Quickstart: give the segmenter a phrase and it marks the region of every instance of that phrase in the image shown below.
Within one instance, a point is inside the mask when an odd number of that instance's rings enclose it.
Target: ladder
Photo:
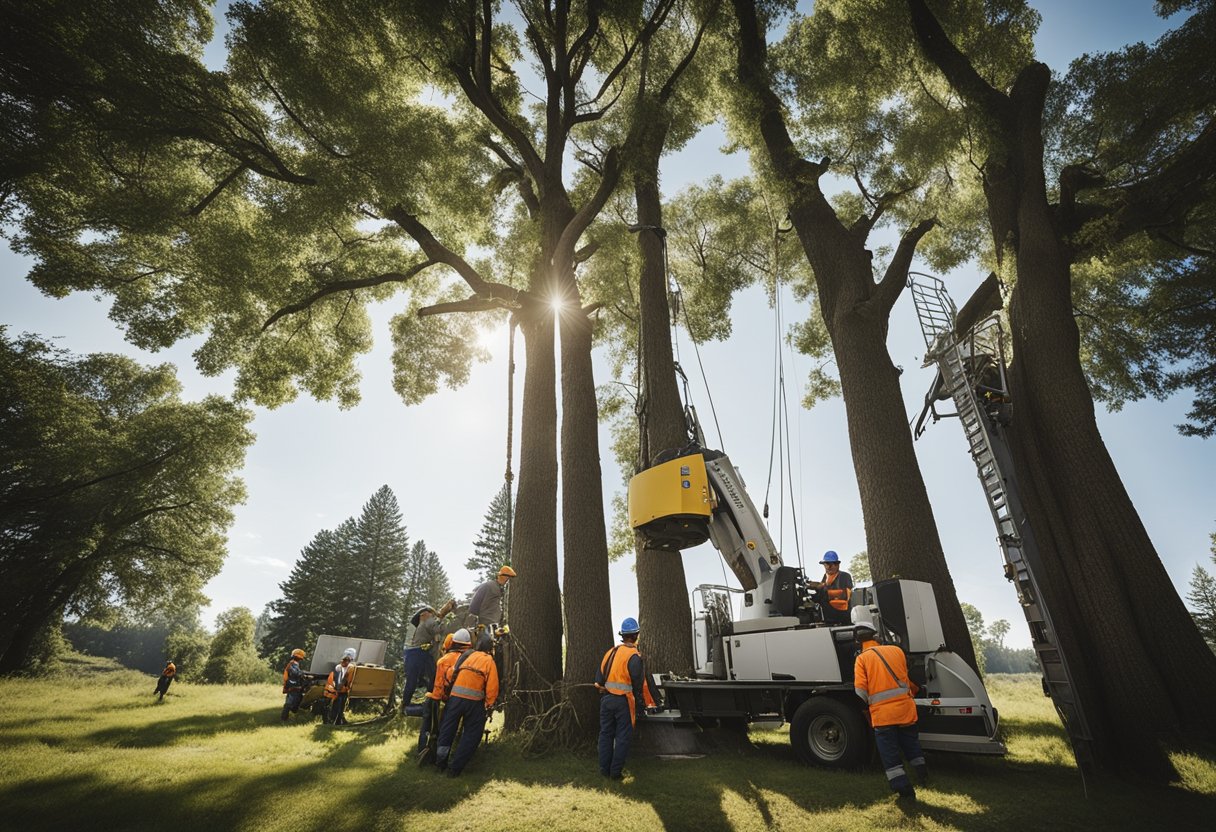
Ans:
[[[1006,435],[1011,409],[1006,373],[1005,337],[999,316],[993,315],[980,321],[964,334],[953,331],[957,310],[939,278],[918,274],[908,280],[926,345],[925,366],[936,364],[939,375],[928,398],[935,422],[940,417],[932,407],[933,394],[939,392],[951,398],[961,423],[997,530],[1007,579],[1014,583],[1032,638],[1042,675],[1044,690],[1052,699],[1064,725],[1083,777],[1091,772],[1093,765],[1092,739],[1036,576],[1045,572],[1019,497]]]

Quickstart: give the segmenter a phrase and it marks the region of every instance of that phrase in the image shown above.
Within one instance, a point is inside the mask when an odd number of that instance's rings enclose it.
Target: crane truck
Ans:
[[[977,673],[945,645],[932,585],[914,580],[885,580],[853,592],[848,625],[824,622],[802,569],[785,565],[746,489],[741,475],[724,452],[708,449],[693,407],[685,408],[690,440],[685,447],[660,454],[653,465],[630,479],[628,494],[630,524],[645,537],[647,548],[675,552],[711,541],[739,581],[740,587],[706,584],[692,590],[694,675],[655,674],[664,704],[648,719],[701,724],[713,720],[771,728],[788,723],[791,743],[800,761],[832,767],[854,767],[868,758],[872,745],[865,706],[853,689],[854,627],[861,620],[873,624],[889,643],[899,644],[908,654],[909,674],[920,688],[916,701],[922,747],[933,750],[1002,755],[1006,748],[998,738],[998,716]],[[736,595],[740,614],[734,615]]]

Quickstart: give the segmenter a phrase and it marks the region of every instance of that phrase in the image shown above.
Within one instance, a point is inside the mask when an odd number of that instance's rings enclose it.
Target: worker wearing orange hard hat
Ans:
[[[475,589],[470,602],[466,627],[471,628],[481,624],[490,632],[503,623],[503,600],[507,583],[512,578],[516,577],[516,572],[508,565],[504,565],[493,579],[484,582]]]
[[[283,692],[286,696],[281,716],[281,721],[286,722],[289,718],[289,714],[298,713],[305,689],[305,681],[300,663],[306,656],[304,649],[296,648],[292,652],[288,662],[283,671]]]
[[[171,683],[174,679],[177,671],[175,663],[170,660],[167,663],[158,680],[154,694],[158,694],[158,701],[162,701]]]

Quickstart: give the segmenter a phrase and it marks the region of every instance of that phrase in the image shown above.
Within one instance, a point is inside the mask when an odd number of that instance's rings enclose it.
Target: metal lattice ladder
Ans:
[[[1005,577],[1015,584],[1042,673],[1044,688],[1058,710],[1083,776],[1092,770],[1092,739],[1036,576],[1043,574],[1043,567],[1019,498],[1005,431],[1010,410],[1004,350],[1004,335],[999,317],[992,316],[980,321],[964,334],[954,333],[957,310],[939,278],[918,274],[909,284],[926,344],[925,367],[935,363],[940,375],[940,388],[954,403],[994,521],[1005,562]]]

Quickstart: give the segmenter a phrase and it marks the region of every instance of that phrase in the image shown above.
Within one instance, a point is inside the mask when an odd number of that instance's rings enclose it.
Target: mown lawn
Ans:
[[[1171,788],[1151,789],[1131,784],[1089,784],[1088,800],[1052,710],[1035,677],[992,677],[988,687],[1000,711],[1010,755],[1002,760],[929,755],[934,779],[915,810],[897,808],[876,765],[859,773],[827,771],[796,765],[784,731],[753,733],[751,750],[723,751],[697,759],[634,758],[622,783],[603,781],[591,755],[564,753],[525,759],[513,743],[493,738],[458,781],[420,770],[411,761],[418,721],[402,719],[340,731],[314,723],[278,724],[281,695],[268,685],[225,687],[175,684],[163,705],[154,702],[152,677],[79,656],[57,678],[0,680],[0,828],[20,830],[292,830],[604,830],[688,830],[1051,829],[1216,829],[1216,754],[1175,756],[1185,781]]]

